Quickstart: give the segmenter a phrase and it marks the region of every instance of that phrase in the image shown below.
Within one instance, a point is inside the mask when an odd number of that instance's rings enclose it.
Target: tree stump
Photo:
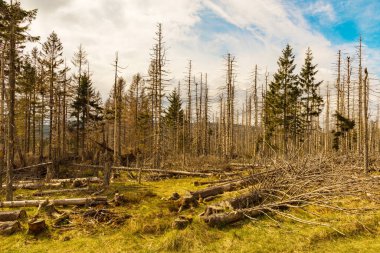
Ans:
[[[176,200],[180,199],[180,195],[176,192],[174,192],[170,198],[169,196],[169,200]]]
[[[103,173],[103,186],[106,188],[108,188],[110,184],[112,168],[110,163],[108,161],[105,165]]]
[[[127,202],[127,198],[123,195],[118,193],[115,193],[114,198],[114,200],[115,206],[119,206]]]
[[[176,229],[180,230],[184,229],[189,225],[192,223],[192,218],[184,217],[185,216],[180,216],[180,217],[175,219],[172,225],[173,228]]]
[[[22,229],[21,225],[19,221],[8,221],[6,222],[0,222],[0,235],[11,235],[16,232],[21,231]]]
[[[28,224],[28,234],[36,235],[39,234],[47,229],[47,224],[46,226],[45,220],[38,220],[34,221],[30,221]]]

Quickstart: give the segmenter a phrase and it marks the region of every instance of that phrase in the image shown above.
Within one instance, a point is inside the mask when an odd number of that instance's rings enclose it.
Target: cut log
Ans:
[[[10,235],[14,233],[22,230],[22,227],[19,221],[9,221],[5,222],[0,222],[0,235]]]
[[[17,189],[21,189],[34,190],[42,188],[59,188],[63,186],[62,183],[26,183],[24,184],[15,184],[14,183],[13,188]]]
[[[9,221],[23,220],[23,219],[27,218],[27,214],[25,210],[18,210],[14,211],[4,211],[0,212],[0,222]]]
[[[45,191],[40,191],[33,193],[33,196],[42,196],[55,194],[68,193],[79,192],[84,191],[88,191],[89,189],[89,187],[83,187],[85,188],[68,189],[49,190]]]
[[[238,210],[226,213],[218,213],[210,215],[206,215],[201,217],[209,226],[214,227],[220,227],[233,223],[237,222],[244,219],[249,216],[250,217],[257,217],[261,215],[262,213],[257,210],[251,209],[240,209],[242,210]]]
[[[42,203],[52,204],[57,206],[68,205],[84,205],[88,206],[104,204],[105,206],[107,203],[107,197],[105,196],[98,196],[100,197],[82,198],[65,199],[45,200],[33,200],[11,201],[6,201],[0,202],[0,207],[7,207],[11,208],[18,207],[37,207]]]
[[[198,190],[194,192],[190,192],[191,195],[196,199],[202,198],[203,199],[207,197],[222,194],[225,192],[233,191],[244,188],[250,185],[260,182],[260,180],[264,177],[270,176],[271,174],[275,172],[275,170],[270,170],[272,171],[268,171],[255,174],[238,180],[227,183],[222,184],[213,186]]]
[[[44,163],[28,166],[15,169],[15,171],[22,170],[27,170],[35,168],[49,166],[53,164],[52,162],[46,162],[48,163]]]
[[[125,171],[149,172],[153,172],[166,174],[179,175],[193,176],[200,177],[205,177],[212,176],[212,173],[191,172],[189,171],[176,171],[172,170],[156,169],[148,169],[129,167],[111,167],[114,169]]]
[[[216,204],[228,209],[232,210],[248,208],[259,204],[263,201],[263,197],[261,193],[257,191],[253,192],[250,192],[246,193],[234,198],[231,198],[221,202],[222,203]]]
[[[34,221],[30,221],[28,224],[28,234],[37,235],[46,230],[47,228],[47,224],[46,226],[45,220],[38,220]]]
[[[53,185],[56,183],[71,183],[75,181],[76,180],[80,180],[89,183],[101,183],[102,181],[100,178],[96,177],[85,177],[81,178],[75,178],[55,179],[51,179],[49,184],[46,184],[44,180],[28,180],[18,181],[14,183],[14,186],[18,187],[16,188],[21,188],[22,185],[31,185],[46,186]],[[4,185],[3,185],[4,187],[6,186]]]

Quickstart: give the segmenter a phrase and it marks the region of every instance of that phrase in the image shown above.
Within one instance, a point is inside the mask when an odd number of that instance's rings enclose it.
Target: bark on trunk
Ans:
[[[0,222],[0,235],[11,235],[16,232],[21,231],[22,228],[20,222],[18,221],[9,221],[7,222]]]
[[[25,210],[17,210],[15,211],[4,211],[0,212],[0,222],[11,221],[15,221],[20,219],[21,220],[27,218],[27,214]]]
[[[105,196],[98,196],[100,197],[80,198],[67,199],[43,200],[33,200],[11,201],[6,201],[0,202],[0,207],[7,207],[11,208],[18,207],[38,207],[39,205],[44,203],[58,206],[77,205],[85,205],[90,206],[94,205],[107,204],[107,197]]]

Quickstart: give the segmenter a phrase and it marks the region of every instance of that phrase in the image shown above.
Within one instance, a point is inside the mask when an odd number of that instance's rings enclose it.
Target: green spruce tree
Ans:
[[[293,140],[295,140],[296,135],[301,127],[299,113],[299,99],[301,92],[297,81],[298,77],[294,72],[296,66],[294,62],[294,55],[291,46],[288,44],[282,52],[282,55],[277,62],[278,66],[278,71],[273,75],[274,80],[269,85],[269,89],[265,98],[265,112],[267,116],[265,120],[265,124],[268,131],[268,138],[272,137],[275,131],[281,130],[283,135],[282,142],[283,153],[286,155],[288,150],[288,143],[290,134],[292,134]]]
[[[167,127],[167,131],[169,132],[170,140],[169,146],[171,147],[175,147],[175,151],[177,152],[180,150],[179,145],[180,140],[182,140],[179,135],[180,131],[179,131],[183,126],[184,112],[182,108],[182,103],[179,92],[175,88],[168,97],[169,105],[168,109],[165,112],[165,124]]]
[[[306,133],[309,135],[313,129],[313,120],[319,116],[322,110],[323,102],[323,98],[318,94],[318,90],[323,81],[316,81],[316,74],[318,73],[317,66],[312,64],[313,58],[312,51],[308,47],[306,54],[304,64],[299,75],[299,81],[302,92],[301,103],[302,101],[302,116],[306,126]]]

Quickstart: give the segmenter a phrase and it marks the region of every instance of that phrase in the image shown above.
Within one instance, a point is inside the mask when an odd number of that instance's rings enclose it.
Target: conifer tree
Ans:
[[[61,42],[56,33],[52,32],[49,36],[47,40],[43,45],[42,50],[43,55],[42,62],[48,72],[49,90],[49,155],[49,159],[56,155],[59,143],[58,138],[58,123],[57,117],[59,117],[58,112],[57,104],[58,98],[58,84],[60,76],[59,71],[64,61],[62,57],[63,51],[63,47]]]
[[[182,108],[182,102],[179,93],[176,88],[169,94],[168,98],[169,106],[165,112],[165,124],[168,128],[169,133],[171,142],[171,146],[174,146],[177,153],[179,149],[177,146],[178,140],[177,132],[179,128],[183,127],[184,113],[183,109]]]
[[[316,74],[318,73],[317,66],[312,64],[313,58],[312,52],[309,47],[306,52],[306,57],[299,76],[299,83],[302,90],[301,103],[302,101],[302,113],[301,115],[306,126],[306,134],[310,137],[311,132],[313,129],[313,123],[322,111],[323,98],[318,94],[318,90],[323,81],[316,81]],[[309,150],[311,145],[308,145]],[[310,141],[306,143],[310,144]]]
[[[298,123],[299,118],[297,114],[297,104],[300,94],[300,88],[298,87],[297,76],[294,72],[296,66],[294,62],[294,55],[291,46],[288,44],[282,52],[282,55],[277,62],[278,66],[278,71],[273,75],[274,80],[269,85],[269,89],[266,95],[265,104],[266,115],[267,115],[265,123],[268,130],[268,135],[271,136],[275,130],[282,130],[283,134],[283,151],[285,155],[287,154],[289,134],[290,134],[292,128],[298,129]]]
[[[12,188],[13,178],[14,157],[16,133],[15,132],[16,128],[15,119],[15,104],[16,98],[15,94],[16,90],[16,78],[17,72],[16,65],[18,58],[18,49],[24,46],[25,42],[30,41],[34,41],[38,38],[30,36],[27,32],[31,21],[35,19],[38,10],[33,10],[29,11],[22,9],[20,2],[15,3],[11,0],[9,4],[2,0],[0,2],[0,38],[8,43],[7,51],[7,56],[9,57],[8,66],[8,116],[7,135],[6,160],[7,164],[6,183],[6,200],[13,200],[13,186]]]
[[[81,141],[78,143],[81,143],[82,155],[84,150],[85,138],[86,130],[88,133],[90,123],[98,122],[102,120],[103,116],[102,115],[103,110],[101,106],[101,101],[99,93],[95,93],[95,91],[92,85],[92,81],[87,73],[84,73],[81,78],[80,86],[78,88],[78,92],[73,102],[72,107],[74,111],[72,112],[72,116],[76,117],[80,121],[74,123],[80,123],[77,127],[80,131]]]

